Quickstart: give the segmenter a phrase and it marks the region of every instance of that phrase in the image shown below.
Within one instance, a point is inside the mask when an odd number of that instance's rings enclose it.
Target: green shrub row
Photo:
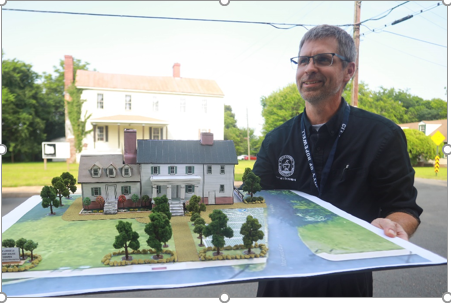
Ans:
[[[164,254],[168,254],[172,257],[165,259],[153,260],[155,259],[134,259],[130,261],[123,260],[119,261],[110,261],[113,256],[125,255],[125,250],[120,250],[122,251],[110,253],[104,256],[101,261],[104,265],[117,266],[129,265],[134,264],[148,264],[163,263],[176,262],[177,260],[176,256],[174,252],[170,250],[163,250],[162,253]],[[144,249],[140,250],[136,250],[129,252],[129,255],[134,254],[156,254],[156,251],[152,249]]]
[[[18,267],[17,265],[7,264],[8,263],[2,264],[2,273],[9,272],[21,272],[29,270],[35,267],[42,261],[42,257],[40,255],[34,254],[36,255],[33,255],[34,260],[31,263],[31,264],[23,266],[24,267]],[[26,251],[25,256],[30,257],[31,257],[31,253],[27,252]]]
[[[260,248],[260,254],[242,255],[226,255],[212,256],[208,256],[205,254],[209,251],[214,251],[217,249],[213,247],[209,247],[202,249],[199,253],[199,258],[201,261],[212,260],[222,260],[245,259],[251,259],[255,258],[266,257],[266,256],[268,249],[265,244],[261,244],[255,243],[253,248]],[[233,247],[229,246],[223,247],[225,248],[220,248],[220,250],[242,250],[247,249],[244,245],[240,244],[238,245],[234,245]]]
[[[243,202],[246,204],[246,203],[250,203],[254,204],[259,203],[263,203],[265,202],[263,197],[260,196],[256,197],[252,197],[248,196],[250,197],[246,197]]]

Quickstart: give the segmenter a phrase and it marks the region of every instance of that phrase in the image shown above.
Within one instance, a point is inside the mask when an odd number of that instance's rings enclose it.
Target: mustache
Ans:
[[[307,77],[301,78],[300,82],[303,83],[303,82],[318,81],[324,81],[324,78],[320,75],[316,74],[313,74],[309,75]]]

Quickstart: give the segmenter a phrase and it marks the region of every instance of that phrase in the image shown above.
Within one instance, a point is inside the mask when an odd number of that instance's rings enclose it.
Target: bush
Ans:
[[[422,132],[418,130],[414,129],[404,129],[404,131],[407,141],[408,152],[410,160],[412,165],[416,165],[422,156],[426,160],[434,159],[435,155],[435,150],[436,146],[433,142],[429,136],[427,136]]]

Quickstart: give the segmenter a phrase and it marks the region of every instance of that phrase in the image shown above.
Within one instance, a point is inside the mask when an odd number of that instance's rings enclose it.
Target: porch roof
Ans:
[[[200,176],[190,175],[182,175],[180,176],[176,175],[172,175],[164,176],[159,175],[155,176],[151,176],[149,180],[153,183],[157,183],[161,184],[165,183],[168,184],[172,183],[176,184],[191,183],[199,183],[203,180]]]

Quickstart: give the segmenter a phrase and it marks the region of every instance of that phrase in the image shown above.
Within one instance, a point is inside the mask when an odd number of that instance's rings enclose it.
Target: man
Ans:
[[[252,171],[261,178],[262,189],[285,189],[298,190],[318,197],[357,217],[383,229],[385,234],[390,237],[397,236],[406,240],[414,233],[420,222],[419,217],[422,210],[416,203],[417,192],[413,185],[414,181],[414,172],[408,156],[405,135],[398,126],[386,118],[349,106],[342,97],[344,87],[354,74],[356,53],[354,42],[351,36],[337,26],[321,25],[309,30],[300,42],[299,56],[292,59],[297,65],[296,80],[297,87],[305,103],[305,111],[267,134]],[[301,278],[289,278],[278,280],[260,282],[257,296],[372,296],[372,272],[367,272],[352,273]]]

